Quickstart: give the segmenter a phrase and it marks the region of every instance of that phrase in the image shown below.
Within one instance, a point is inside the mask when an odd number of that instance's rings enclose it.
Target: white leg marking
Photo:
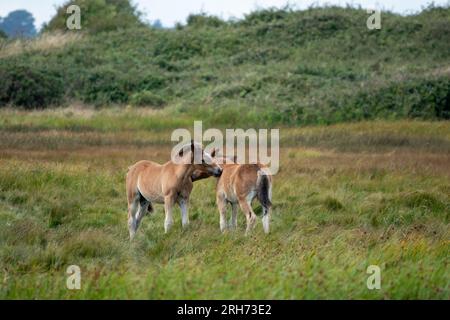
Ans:
[[[262,220],[264,231],[266,234],[269,233],[270,218],[270,214],[268,213],[266,213],[262,218]]]
[[[227,207],[227,203],[223,194],[220,193],[216,195],[216,202],[218,207],[220,218],[220,228],[221,232],[225,232],[227,228],[226,215]]]
[[[181,212],[182,216],[182,226],[185,227],[188,225],[189,225],[188,205],[187,200],[181,200],[179,205],[180,205]]]
[[[231,228],[236,229],[237,227],[237,223],[238,205],[236,203],[232,203],[232,213],[230,223]]]
[[[135,221],[131,216],[128,220],[128,226],[129,230],[130,240],[133,240],[134,237],[136,232]]]
[[[173,224],[173,219],[172,212],[173,202],[170,196],[166,196],[168,197],[165,197],[165,221],[164,223],[165,233],[169,233],[168,232]]]
[[[226,212],[224,209],[224,211],[220,213],[220,228],[221,232],[225,232],[227,228],[226,216]]]
[[[134,238],[137,228],[136,217],[136,213],[139,207],[136,200],[134,200],[129,209],[128,225],[130,237],[130,241],[131,240]]]

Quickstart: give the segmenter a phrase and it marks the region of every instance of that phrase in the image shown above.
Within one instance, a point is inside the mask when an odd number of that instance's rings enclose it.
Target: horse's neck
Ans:
[[[176,164],[171,161],[170,160],[167,164],[166,162],[166,166],[170,166],[174,172],[179,178],[184,179],[190,178],[194,171],[194,166],[190,164]]]

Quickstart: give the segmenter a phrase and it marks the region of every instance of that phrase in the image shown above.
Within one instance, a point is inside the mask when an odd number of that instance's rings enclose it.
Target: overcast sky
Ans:
[[[191,13],[205,12],[219,16],[225,19],[232,17],[240,18],[245,14],[251,12],[257,8],[276,7],[281,7],[288,3],[292,4],[297,8],[305,8],[314,3],[323,4],[336,4],[345,6],[346,3],[359,4],[364,8],[371,8],[388,9],[395,12],[402,13],[410,13],[418,11],[432,1],[426,0],[349,0],[345,1],[333,0],[322,1],[320,0],[293,0],[289,1],[285,0],[133,0],[140,10],[145,13],[147,20],[153,21],[157,19],[161,20],[164,26],[172,26],[177,22],[185,22],[186,17]],[[4,17],[11,11],[19,9],[25,9],[31,12],[34,16],[36,20],[36,25],[39,29],[42,23],[49,21],[56,11],[56,6],[63,4],[67,0],[0,0],[0,16]],[[434,0],[435,4],[449,4],[450,0]]]

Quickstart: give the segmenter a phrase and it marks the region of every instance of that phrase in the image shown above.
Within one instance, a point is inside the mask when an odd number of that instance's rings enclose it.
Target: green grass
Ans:
[[[214,199],[214,178],[195,183],[190,212],[191,226],[182,231],[179,212],[175,213],[176,224],[168,235],[163,234],[163,208],[157,204],[155,215],[145,218],[134,242],[128,240],[124,178],[127,167],[139,159],[150,159],[162,162],[169,158],[171,129],[141,127],[148,120],[151,124],[153,115],[138,116],[140,111],[130,110],[126,113],[109,111],[66,115],[67,110],[24,113],[5,110],[1,112],[0,187],[0,298],[51,299],[109,298],[196,299],[220,298],[283,299],[448,299],[450,294],[448,264],[450,197],[450,127],[448,122],[371,122],[323,127],[281,128],[281,168],[274,181],[272,233],[264,235],[260,221],[250,237],[244,237],[244,217],[239,213],[239,231],[220,234],[218,214]],[[66,268],[74,263],[82,269],[81,291],[66,290]],[[380,266],[382,273],[382,290],[368,290],[366,268],[373,264]],[[398,143],[398,136],[412,143]]]

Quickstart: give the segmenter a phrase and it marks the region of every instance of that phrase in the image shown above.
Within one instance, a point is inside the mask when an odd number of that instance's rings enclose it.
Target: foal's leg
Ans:
[[[140,197],[139,193],[136,193],[136,194],[133,198],[128,205],[128,226],[129,230],[130,238],[131,241],[134,237],[137,229],[137,225],[136,214],[139,208],[139,201]]]
[[[263,208],[263,213],[262,222],[264,230],[264,231],[268,235],[270,227],[269,229],[270,222],[271,210],[270,206],[264,207],[266,206],[262,206]]]
[[[226,219],[226,213],[227,209],[226,207],[227,203],[225,198],[223,194],[221,193],[217,193],[216,198],[216,202],[219,210],[220,218],[220,228],[221,232],[225,232],[227,226]]]
[[[188,199],[183,199],[179,200],[179,205],[181,210],[182,220],[182,227],[185,228],[189,223],[189,218],[188,211],[189,203]]]
[[[255,226],[256,220],[256,216],[251,206],[251,200],[249,201],[245,197],[240,199],[239,198],[239,202],[240,206],[246,217],[247,223],[246,231],[245,233],[247,236],[251,229]]]
[[[236,229],[237,227],[237,221],[238,207],[237,203],[232,202],[232,214],[230,223],[230,227],[233,229]]]
[[[165,229],[165,233],[169,233],[168,232],[173,224],[173,206],[175,202],[175,198],[173,194],[170,194],[164,197],[165,215],[165,221],[164,225]]]

